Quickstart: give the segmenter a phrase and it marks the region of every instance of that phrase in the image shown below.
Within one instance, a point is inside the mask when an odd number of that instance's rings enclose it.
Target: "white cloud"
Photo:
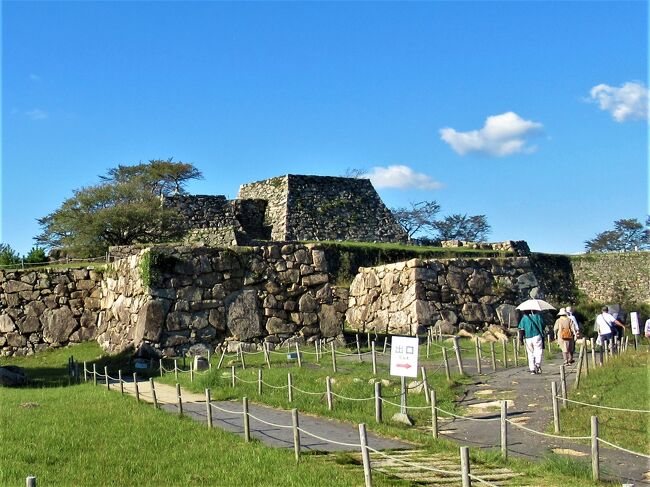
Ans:
[[[527,138],[542,129],[543,124],[523,119],[514,112],[507,112],[502,114],[487,117],[483,128],[466,132],[460,132],[448,127],[440,129],[441,139],[450,145],[454,151],[461,155],[467,154],[472,152],[487,155],[501,157],[517,153],[530,153],[536,151],[536,146],[529,146]]]
[[[435,181],[429,176],[425,174],[416,172],[411,168],[405,165],[393,165],[386,167],[373,167],[370,172],[366,175],[371,181],[376,188],[391,188],[408,189],[412,188],[428,190],[433,189],[439,189],[444,186],[440,183]]]
[[[48,118],[48,113],[40,109],[36,108],[32,110],[28,111],[25,113],[30,119],[35,120],[43,120]]]
[[[593,87],[590,91],[591,101],[598,103],[600,109],[610,112],[613,118],[618,122],[623,122],[629,120],[640,120],[648,118],[648,90],[642,83],[636,82],[626,82],[619,87],[615,87],[604,84],[600,84]]]

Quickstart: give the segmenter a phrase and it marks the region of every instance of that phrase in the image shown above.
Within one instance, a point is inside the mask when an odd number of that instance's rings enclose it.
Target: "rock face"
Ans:
[[[267,202],[264,224],[271,228],[271,236],[273,240],[282,241],[326,240],[343,240],[377,242],[406,242],[406,234],[383,203],[368,179],[318,176],[290,175],[292,174],[240,186],[239,199],[261,199]]]
[[[351,284],[349,302],[346,318],[351,328],[363,332],[373,331],[383,333],[415,335],[420,327],[437,327],[444,333],[456,333],[461,326],[466,329],[486,328],[497,323],[507,326],[518,322],[513,305],[529,297],[531,292],[538,292],[538,284],[531,270],[531,265],[527,257],[518,258],[426,260],[414,259],[404,262],[371,268],[362,268]]]
[[[71,343],[94,338],[96,324],[100,308],[100,283],[104,276],[93,268],[77,269],[0,271],[0,355],[11,356],[24,356],[46,348],[62,346]]]
[[[113,353],[132,347],[149,355],[177,355],[200,343],[212,350],[226,340],[234,350],[242,341],[255,348],[265,341],[276,344],[291,340],[309,341],[322,337],[336,337],[342,333],[347,297],[345,290],[340,291],[330,284],[323,251],[314,244],[272,244],[267,246],[231,249],[199,246],[156,246],[149,249],[118,249],[123,258],[111,264],[110,272],[118,278],[106,278],[102,285],[102,318],[97,337],[102,347]],[[143,275],[149,276],[148,283],[143,280]]]

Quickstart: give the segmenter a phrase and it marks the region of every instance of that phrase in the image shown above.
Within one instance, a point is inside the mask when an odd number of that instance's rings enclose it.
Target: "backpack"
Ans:
[[[571,330],[571,326],[570,324],[566,326],[561,326],[560,331],[560,338],[564,340],[569,340],[573,339],[573,335]]]

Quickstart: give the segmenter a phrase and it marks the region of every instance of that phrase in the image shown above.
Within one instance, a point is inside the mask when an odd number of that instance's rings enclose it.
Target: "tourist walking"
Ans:
[[[572,322],[573,324],[573,328],[576,340],[577,339],[581,337],[580,327],[576,316],[574,315],[572,306],[567,306],[565,309],[567,315]]]
[[[531,311],[526,311],[519,323],[518,328],[523,331],[523,341],[525,344],[528,360],[529,371],[533,374],[540,374],[544,344],[544,325],[541,315]]]
[[[558,345],[562,351],[564,360],[564,365],[568,365],[574,363],[573,355],[575,348],[575,341],[577,338],[577,334],[575,330],[574,323],[570,318],[564,308],[561,308],[557,315],[558,317],[554,325],[554,332]]]
[[[606,306],[602,308],[601,312],[596,319],[596,328],[599,336],[598,338],[602,346],[606,348],[610,346],[612,347],[612,351],[615,352],[615,344],[612,337],[617,336],[617,327],[625,329],[625,325],[608,312],[608,307]]]

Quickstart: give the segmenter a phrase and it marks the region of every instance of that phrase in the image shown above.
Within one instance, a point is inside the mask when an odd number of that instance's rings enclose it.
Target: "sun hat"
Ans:
[[[558,312],[557,316],[567,316],[567,314],[564,308],[560,308],[559,312]]]

